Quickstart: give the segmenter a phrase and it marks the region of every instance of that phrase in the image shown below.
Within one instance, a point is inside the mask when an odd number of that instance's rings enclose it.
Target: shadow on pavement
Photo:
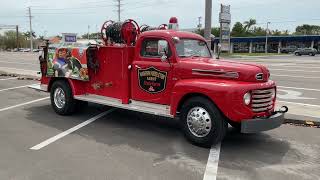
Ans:
[[[228,133],[223,143],[222,142],[221,150],[219,166],[220,169],[219,174],[221,178],[226,177],[232,177],[232,173],[237,174],[238,179],[267,179],[271,177],[262,177],[258,174],[264,172],[258,170],[269,166],[276,165],[276,166],[282,163],[284,157],[290,151],[290,144],[286,141],[279,139],[274,138],[265,133],[251,134],[240,134],[232,128],[230,128]]]

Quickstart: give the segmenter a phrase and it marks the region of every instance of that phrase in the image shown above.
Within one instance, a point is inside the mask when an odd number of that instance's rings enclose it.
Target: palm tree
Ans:
[[[255,19],[250,19],[249,21],[245,21],[244,24],[245,25],[244,28],[246,31],[247,33],[251,28],[251,27],[257,24]]]

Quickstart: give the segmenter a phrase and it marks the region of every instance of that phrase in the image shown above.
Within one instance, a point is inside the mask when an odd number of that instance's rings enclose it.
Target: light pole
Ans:
[[[211,49],[211,38],[210,40],[211,28],[212,12],[212,0],[206,0],[205,3],[205,22],[204,37],[207,41],[209,43],[210,51]]]
[[[269,24],[272,22],[267,22],[266,32],[266,36],[265,47],[265,53],[268,53],[268,36],[269,28]]]
[[[33,50],[33,37],[32,22],[31,7],[28,7],[28,11],[29,15],[28,14],[29,19],[30,33],[30,51],[32,54]]]

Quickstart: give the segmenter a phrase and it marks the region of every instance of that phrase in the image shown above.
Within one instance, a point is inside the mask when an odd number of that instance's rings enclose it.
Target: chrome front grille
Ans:
[[[272,109],[274,105],[273,102],[273,98],[275,94],[275,89],[273,88],[269,89],[257,90],[253,90],[252,93],[252,103],[251,107],[253,111],[253,112],[257,113],[261,112],[265,112],[270,110]]]

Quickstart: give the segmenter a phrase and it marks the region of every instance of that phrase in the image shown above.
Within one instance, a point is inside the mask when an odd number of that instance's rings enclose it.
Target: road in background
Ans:
[[[23,53],[24,52],[0,52],[0,72],[14,73],[17,74],[33,76],[40,76],[36,73],[40,71],[39,67],[38,54],[39,53],[31,53],[27,52]]]

